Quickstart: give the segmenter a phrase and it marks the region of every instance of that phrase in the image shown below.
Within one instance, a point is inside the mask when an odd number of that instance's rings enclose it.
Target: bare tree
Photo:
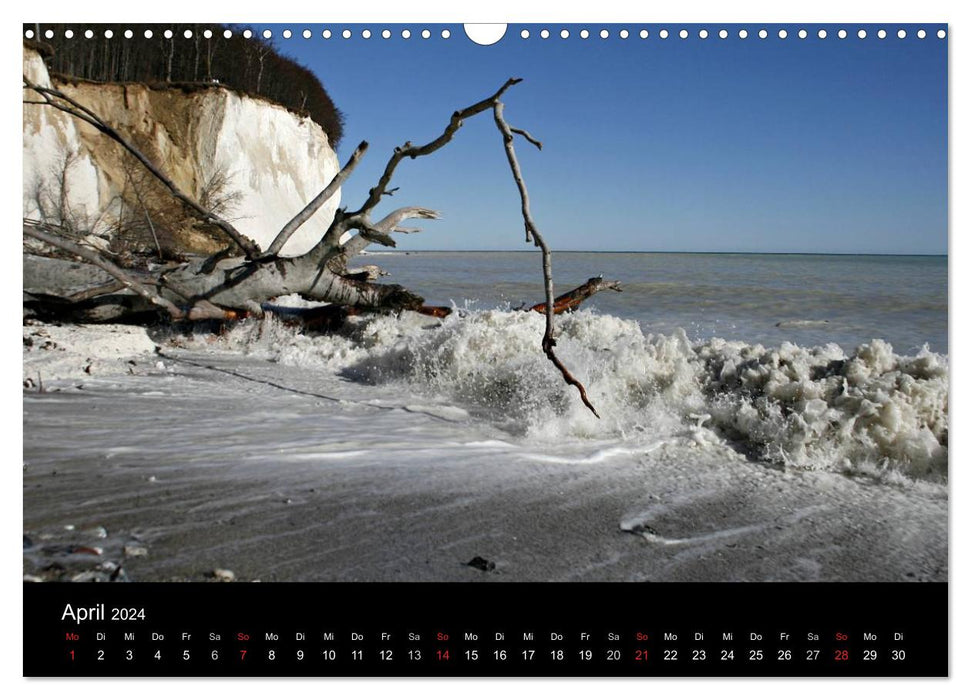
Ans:
[[[380,177],[362,205],[356,210],[337,209],[332,221],[315,246],[301,256],[285,258],[278,255],[284,244],[337,190],[352,173],[369,146],[363,141],[328,185],[281,229],[266,251],[209,208],[185,194],[133,144],[92,111],[57,89],[37,85],[24,78],[29,103],[49,106],[74,116],[117,142],[191,212],[202,221],[216,226],[231,242],[223,253],[165,268],[152,274],[134,274],[118,267],[100,253],[70,242],[56,226],[24,220],[24,234],[59,247],[106,271],[137,298],[157,308],[174,321],[211,319],[228,320],[247,314],[262,315],[262,305],[275,297],[291,293],[350,309],[411,310],[442,316],[448,311],[424,306],[424,299],[399,285],[378,284],[348,272],[347,261],[373,243],[394,247],[396,233],[412,233],[418,230],[401,225],[408,220],[439,218],[437,211],[418,206],[403,206],[375,222],[372,218],[375,207],[397,189],[390,186],[400,162],[428,155],[448,144],[467,119],[487,111],[492,111],[520,197],[526,240],[541,249],[545,302],[532,308],[545,314],[546,322],[541,348],[566,381],[577,388],[585,405],[597,415],[582,385],[555,355],[554,313],[574,308],[582,299],[602,289],[619,289],[618,283],[594,279],[565,296],[553,299],[552,254],[530,213],[528,192],[513,145],[517,135],[540,149],[542,144],[525,131],[511,126],[504,117],[502,95],[522,79],[510,78],[491,96],[453,113],[442,134],[422,146],[407,142],[394,150]]]

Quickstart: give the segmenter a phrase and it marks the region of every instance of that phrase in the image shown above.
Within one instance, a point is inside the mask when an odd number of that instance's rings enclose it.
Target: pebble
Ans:
[[[123,549],[124,556],[129,557],[143,557],[148,555],[148,550],[146,547],[138,545],[126,545]]]
[[[162,361],[158,361],[155,365],[155,368],[159,370],[165,370],[165,365]]]
[[[73,546],[70,551],[73,554],[84,554],[96,556],[103,556],[103,549],[99,547],[81,546]]]
[[[147,481],[151,483],[152,482],[156,482],[157,478],[153,475],[148,477]]]
[[[108,576],[104,572],[96,571],[86,571],[75,575],[70,579],[74,582],[103,582],[108,580]]]
[[[218,581],[223,582],[231,582],[235,581],[235,575],[233,571],[226,569],[213,569],[208,575]]]
[[[83,531],[83,534],[101,539],[107,538],[108,534],[107,530],[102,526],[97,526],[97,527],[86,529],[88,530]]]
[[[466,565],[480,570],[486,572],[495,570],[495,562],[491,561],[479,556],[475,556],[472,560],[468,561]]]

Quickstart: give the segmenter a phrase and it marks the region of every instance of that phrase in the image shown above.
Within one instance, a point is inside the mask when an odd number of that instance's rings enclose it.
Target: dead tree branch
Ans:
[[[276,256],[296,230],[313,216],[319,208],[333,196],[350,175],[368,148],[368,144],[365,140],[359,145],[343,168],[335,175],[327,186],[300,212],[286,224],[273,241],[263,257],[268,258]]]
[[[175,320],[183,319],[183,312],[170,301],[137,281],[125,271],[92,250],[73,243],[63,237],[46,231],[39,226],[25,222],[23,226],[23,233],[50,245],[60,248],[81,258],[100,268],[115,278],[118,282],[156,306],[164,310]]]
[[[582,285],[556,298],[553,303],[553,313],[557,315],[575,310],[581,303],[594,294],[604,290],[623,291],[619,281],[605,281],[601,275],[590,279]],[[542,302],[530,307],[530,310],[545,314],[547,307],[547,302]]]
[[[588,398],[585,388],[581,382],[574,377],[556,355],[554,349],[556,342],[554,335],[554,306],[551,252],[531,216],[528,193],[514,149],[514,132],[503,116],[504,105],[496,95],[493,102],[493,112],[496,125],[502,135],[505,150],[512,174],[520,194],[522,214],[527,242],[531,241],[542,250],[542,264],[546,298],[544,311],[546,322],[542,345],[543,350],[547,357],[561,373],[564,381],[576,387],[583,402],[592,413],[599,418],[599,414]],[[540,149],[540,143],[531,137],[525,137]]]

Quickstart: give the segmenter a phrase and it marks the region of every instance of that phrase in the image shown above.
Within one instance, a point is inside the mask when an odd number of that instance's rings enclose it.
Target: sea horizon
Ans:
[[[849,253],[827,252],[725,251],[675,251],[643,250],[593,250],[571,249],[551,249],[552,254],[574,253],[581,254],[646,254],[669,255],[749,255],[794,256],[859,257],[925,257],[932,258],[949,257],[949,253]],[[535,248],[520,249],[414,249],[368,250],[365,255],[383,254],[416,253],[535,253]]]

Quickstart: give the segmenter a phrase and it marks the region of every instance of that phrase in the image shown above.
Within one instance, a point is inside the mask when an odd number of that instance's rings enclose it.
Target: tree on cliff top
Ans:
[[[100,82],[135,82],[147,84],[168,83],[188,90],[214,84],[271,100],[299,114],[308,116],[323,128],[335,150],[343,135],[343,117],[314,73],[294,60],[278,53],[271,42],[253,32],[250,39],[243,35],[244,28],[213,24],[179,24],[177,28],[154,24],[128,24],[114,28],[93,24],[44,24],[24,26],[25,30],[40,31],[38,38],[48,46],[45,58],[51,70],[67,79],[74,78]],[[125,36],[126,30],[132,32],[132,39]]]
[[[514,148],[516,135],[540,149],[543,145],[526,131],[510,125],[504,115],[503,94],[522,80],[511,77],[493,95],[453,113],[440,136],[418,147],[409,141],[394,150],[378,180],[359,209],[338,209],[329,227],[311,250],[297,257],[279,257],[280,250],[297,229],[336,193],[367,151],[368,143],[362,142],[330,183],[283,227],[266,250],[238,231],[233,225],[180,190],[174,182],[122,134],[87,107],[57,89],[36,85],[24,76],[25,104],[49,107],[67,113],[116,142],[172,195],[186,211],[221,232],[229,244],[225,250],[208,258],[159,265],[146,271],[124,269],[104,251],[95,250],[56,224],[24,219],[24,235],[69,253],[106,272],[115,280],[55,302],[63,307],[82,302],[91,319],[108,320],[115,314],[155,308],[173,321],[232,320],[245,315],[263,315],[263,305],[278,296],[296,293],[307,299],[326,302],[345,314],[359,310],[412,310],[436,316],[446,316],[451,309],[425,306],[423,298],[398,285],[377,284],[348,270],[348,261],[373,243],[395,247],[394,235],[419,231],[402,225],[409,219],[438,219],[438,212],[421,206],[402,206],[375,222],[372,217],[375,208],[398,189],[390,184],[401,161],[432,154],[450,142],[466,120],[491,111],[518,191],[526,239],[541,250],[545,300],[529,309],[546,315],[542,349],[566,382],[576,387],[585,405],[596,414],[581,383],[573,377],[555,354],[554,314],[575,308],[587,297],[603,289],[619,290],[619,283],[595,278],[554,300],[551,251],[532,217],[528,192]]]

